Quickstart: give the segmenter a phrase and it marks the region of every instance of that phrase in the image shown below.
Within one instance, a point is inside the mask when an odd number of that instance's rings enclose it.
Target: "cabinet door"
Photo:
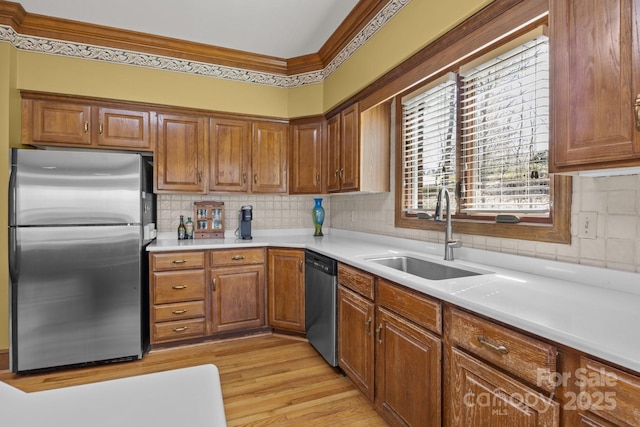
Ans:
[[[450,426],[487,426],[494,425],[528,427],[550,427],[559,425],[559,404],[551,399],[457,349],[453,348],[451,352],[451,378],[447,378],[445,387],[451,387],[447,396],[451,399],[447,403],[450,407]]]
[[[339,113],[327,120],[327,157],[326,180],[326,188],[327,192],[340,192],[340,171],[341,165],[340,148],[341,130],[340,132],[341,117]]]
[[[291,179],[290,194],[317,194],[322,193],[322,156],[323,152],[322,133],[323,124],[319,122],[305,124],[293,125],[291,131],[291,159],[290,164],[291,174],[290,181]]]
[[[253,130],[252,161],[252,192],[257,193],[287,193],[288,144],[288,126],[283,124],[269,123],[254,123]]]
[[[360,176],[360,140],[359,111],[358,104],[355,104],[342,111],[341,126],[341,148],[340,153],[342,165],[340,170],[341,186],[342,191],[350,191],[359,190]]]
[[[206,121],[205,117],[195,116],[162,114],[158,114],[158,125],[156,155],[154,172],[156,176],[156,190],[170,192],[175,191],[182,192],[201,193],[205,192],[206,174],[205,143],[207,132],[205,125]]]
[[[609,167],[640,163],[640,132],[635,128],[633,107],[636,97],[640,91],[640,47],[638,37],[639,3],[634,0],[613,0],[609,1],[593,0],[558,0],[550,2],[550,29],[552,69],[552,165],[554,171],[587,169],[588,166]]]
[[[66,145],[72,145],[91,146],[90,120],[91,112],[91,107],[87,105],[67,102],[41,101],[34,100],[32,103],[32,118],[31,127],[32,139],[34,143],[42,142],[47,143],[60,143]],[[28,117],[28,106],[23,113]],[[32,141],[25,141],[26,144]]]
[[[150,113],[147,111],[133,111],[121,109],[97,107],[97,129],[93,130],[97,132],[96,143],[100,147],[145,150],[151,150],[151,140]]]
[[[218,268],[211,270],[211,299],[212,319],[211,332],[221,332],[253,328],[265,325],[265,290],[264,265],[250,265],[246,266]]]
[[[374,303],[343,287],[339,285],[338,292],[338,364],[366,397],[373,401],[374,397],[374,336],[373,332],[374,310]]]
[[[441,422],[441,356],[442,346],[441,339],[425,330],[414,325],[410,322],[382,308],[378,308],[376,315],[376,408],[392,425],[413,426],[439,426]]]
[[[230,191],[245,192],[249,191],[250,163],[251,123],[243,120],[234,120],[212,119],[211,124],[211,133],[209,153],[210,159],[209,170],[210,176],[209,189],[213,191]]]
[[[269,325],[275,328],[298,332],[305,332],[305,312],[304,265],[304,251],[296,249],[268,249],[268,288],[267,292],[268,298],[268,313]]]

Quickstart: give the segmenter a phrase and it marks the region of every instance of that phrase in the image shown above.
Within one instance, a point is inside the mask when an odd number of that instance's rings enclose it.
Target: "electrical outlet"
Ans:
[[[578,233],[578,237],[581,238],[596,239],[597,219],[597,212],[580,212],[579,214]]]

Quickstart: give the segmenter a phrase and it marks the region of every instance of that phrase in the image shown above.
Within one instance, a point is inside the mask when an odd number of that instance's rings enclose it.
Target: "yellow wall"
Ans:
[[[0,42],[0,199],[7,201],[8,161],[8,147],[20,145],[20,114],[19,89],[109,98],[273,117],[292,118],[322,114],[356,93],[437,37],[492,0],[451,0],[444,2],[425,0],[413,0],[323,83],[293,88],[279,88],[125,65],[21,51],[17,51],[7,43]],[[8,310],[7,227],[0,227],[0,259],[6,260],[0,263],[0,350],[8,348],[9,315]],[[7,208],[0,210],[0,224],[7,224]]]
[[[21,146],[18,142],[20,137],[20,99],[16,87],[16,50],[8,44],[0,42],[0,199],[4,208],[0,210],[0,224],[8,224],[8,211],[7,207],[8,193],[8,175],[9,149],[14,146]],[[4,260],[0,264],[0,349],[8,349],[9,337],[9,324],[8,309],[9,305],[8,268],[8,228],[4,225],[0,230],[0,260]]]
[[[324,110],[327,111],[365,87],[459,23],[493,1],[491,0],[449,0],[444,2],[428,0],[412,0],[349,59],[325,81]]]
[[[200,76],[183,73],[145,68],[133,66],[20,51],[18,55],[18,88],[39,91],[70,94],[153,103],[264,116],[288,117],[287,89]]]

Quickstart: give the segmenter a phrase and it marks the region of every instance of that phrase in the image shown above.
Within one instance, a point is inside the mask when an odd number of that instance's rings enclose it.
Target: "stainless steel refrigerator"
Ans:
[[[144,225],[155,222],[155,199],[153,192],[151,164],[142,155],[135,153],[12,149],[9,200],[10,347],[10,365],[13,372],[31,371],[71,365],[141,358],[148,345],[148,291],[145,254]]]

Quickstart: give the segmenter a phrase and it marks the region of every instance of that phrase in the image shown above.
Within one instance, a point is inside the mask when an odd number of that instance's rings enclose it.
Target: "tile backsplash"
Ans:
[[[242,205],[252,205],[253,211],[252,230],[304,228],[313,229],[311,211],[314,205],[314,196],[243,195],[210,194],[208,195],[158,195],[157,206],[157,227],[160,232],[176,231],[179,223],[179,216],[184,215],[186,221],[188,216],[193,216],[193,203],[197,201],[222,201],[225,205],[225,233],[234,232],[239,227],[239,212]],[[330,219],[328,214],[330,210],[330,198],[322,196],[323,200],[322,204],[326,212],[323,228],[330,226]]]
[[[572,245],[567,245],[470,235],[456,235],[466,247],[509,253],[633,272],[640,272],[640,175],[607,177],[573,177],[572,226]],[[254,219],[252,225],[253,230],[287,228],[312,228],[311,212],[314,196],[210,195],[205,196],[177,195],[158,195],[158,231],[172,231],[177,229],[179,215],[192,216],[193,201],[216,200],[225,202],[225,230],[232,231],[238,227],[238,211],[242,205],[249,204],[253,206]],[[351,194],[323,196],[323,205],[326,211],[325,228],[342,229],[441,243],[444,233],[408,229],[394,228],[394,200],[393,193],[376,194]],[[595,238],[579,237],[578,219],[581,212],[596,213]]]

